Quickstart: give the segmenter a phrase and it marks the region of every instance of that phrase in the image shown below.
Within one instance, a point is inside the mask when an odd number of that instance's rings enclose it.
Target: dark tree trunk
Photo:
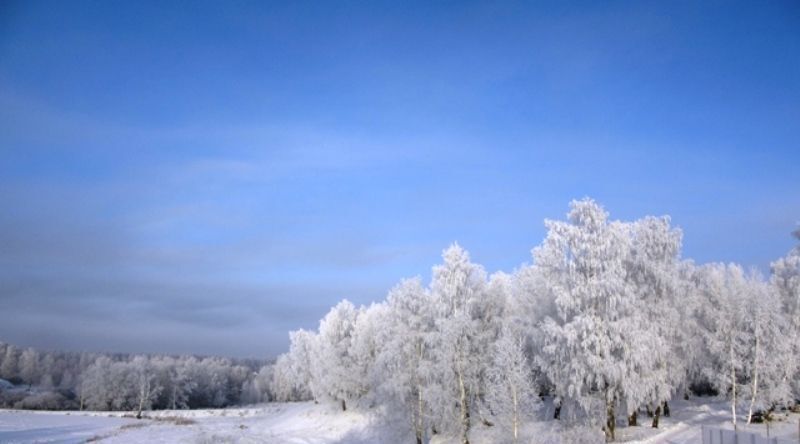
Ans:
[[[631,426],[638,426],[637,417],[638,416],[637,411],[635,411],[629,416],[628,421],[628,425]]]
[[[648,404],[646,407],[646,412],[648,416],[652,418],[654,415],[653,411],[652,410]]]
[[[422,444],[422,437],[420,436],[416,436],[416,444]]]
[[[615,437],[615,416],[614,407],[613,403],[609,403],[607,407],[607,422],[606,427],[607,441],[614,441]]]
[[[341,406],[343,411],[346,411],[346,402],[343,398],[341,401]]]
[[[664,417],[670,417],[670,410],[669,406],[668,401],[664,401],[663,412]]]
[[[554,418],[555,420],[559,420],[560,418],[561,406],[560,402],[559,404],[555,406]]]
[[[652,427],[654,428],[658,428],[659,424],[659,419],[661,412],[661,407],[659,406],[655,408],[655,413],[653,417]]]

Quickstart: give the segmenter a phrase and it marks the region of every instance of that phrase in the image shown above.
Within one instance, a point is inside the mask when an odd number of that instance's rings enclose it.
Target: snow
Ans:
[[[384,427],[370,427],[372,415],[367,413],[338,411],[333,405],[317,405],[309,403],[280,403],[264,404],[249,408],[197,410],[185,410],[146,412],[147,419],[137,420],[128,412],[45,412],[0,410],[0,443],[71,443],[84,442],[88,439],[99,439],[104,443],[184,443],[267,442],[299,444],[303,443],[318,444],[339,442],[358,443],[376,442],[379,433],[384,431]]]
[[[0,443],[27,443],[31,442],[44,443],[73,443],[84,442],[93,437],[113,432],[126,424],[137,421],[133,419],[83,415],[70,412],[40,412],[9,410],[0,410]]]
[[[373,411],[341,411],[333,404],[301,403],[273,403],[244,408],[147,412],[147,419],[137,420],[124,412],[44,412],[0,410],[0,443],[75,443],[97,438],[104,443],[243,443],[262,442],[296,444],[361,443],[390,443],[413,442],[413,434],[399,424],[387,424]],[[688,400],[673,401],[671,418],[661,418],[661,429],[651,429],[647,415],[641,415],[639,427],[627,427],[620,423],[616,442],[690,444],[701,443],[701,425],[732,429],[727,402],[706,398]],[[520,442],[549,443],[602,442],[604,438],[600,430],[565,430],[562,421],[540,420],[523,427]],[[770,425],[770,436],[786,440],[780,442],[798,442],[798,413],[778,412],[778,419]],[[471,432],[471,443],[509,442],[500,435],[498,428],[476,425]],[[739,425],[739,429],[766,436],[766,424]],[[459,442],[456,436],[448,438],[434,437],[431,444],[447,444]]]

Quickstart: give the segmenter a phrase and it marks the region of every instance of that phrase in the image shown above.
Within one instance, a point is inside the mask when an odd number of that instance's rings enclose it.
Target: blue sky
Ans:
[[[427,278],[442,249],[456,240],[490,271],[510,271],[530,259],[530,250],[544,238],[544,218],[564,218],[569,200],[591,195],[620,220],[667,213],[684,231],[684,255],[699,262],[733,261],[764,270],[794,245],[790,235],[800,217],[800,11],[797,2],[492,2],[286,2],[5,2],[0,7],[0,302],[0,340],[39,347],[123,351],[272,356],[287,348],[289,329],[314,327],[330,305],[345,297],[359,304],[379,300],[398,279],[418,275]]]

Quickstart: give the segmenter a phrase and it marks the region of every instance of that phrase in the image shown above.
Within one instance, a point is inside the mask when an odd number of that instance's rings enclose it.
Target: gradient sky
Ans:
[[[684,256],[700,261],[733,261],[763,269],[794,246],[790,234],[800,217],[800,5],[795,1],[733,2],[309,2],[48,2],[4,0],[0,10],[0,340],[32,347],[270,357],[288,348],[288,329],[313,328],[329,307],[344,297],[361,304],[379,300],[403,277],[428,276],[444,247],[456,240],[490,271],[511,270],[530,259],[530,250],[544,239],[544,218],[563,218],[572,198],[594,197],[620,220],[668,213],[684,231]]]

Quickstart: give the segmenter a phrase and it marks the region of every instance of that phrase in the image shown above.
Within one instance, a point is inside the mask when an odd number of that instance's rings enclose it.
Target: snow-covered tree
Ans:
[[[272,370],[272,378],[270,384],[270,390],[274,395],[276,401],[284,402],[298,400],[293,389],[295,376],[292,371],[291,358],[288,353],[284,353],[277,358]]]
[[[639,350],[648,350],[644,353],[628,354],[629,360],[626,366],[628,373],[623,380],[622,394],[631,423],[635,425],[637,410],[641,405],[654,406],[653,427],[657,427],[663,402],[668,415],[667,403],[686,376],[686,363],[683,359],[685,348],[682,331],[689,320],[683,320],[680,306],[684,304],[679,271],[679,260],[682,232],[671,227],[669,217],[647,217],[628,225],[631,240],[629,254],[626,260],[626,282],[632,287],[638,301],[636,310],[628,315],[636,318],[637,328],[647,333],[631,339],[639,342]]]
[[[741,392],[740,380],[744,373],[747,360],[749,336],[745,327],[745,307],[747,307],[748,283],[744,271],[737,265],[709,264],[702,267],[697,274],[697,283],[702,299],[699,315],[707,359],[704,364],[703,375],[720,394],[728,394],[731,400],[731,410],[732,422],[736,427],[736,415],[737,397]]]
[[[532,414],[539,408],[541,402],[536,391],[530,364],[525,352],[525,338],[510,327],[505,327],[500,337],[495,343],[492,349],[492,363],[487,373],[486,383],[487,401],[491,411],[500,425],[509,430],[514,443],[518,442],[520,425],[532,418]]]
[[[473,340],[473,350],[492,350],[495,343],[501,336],[504,326],[513,322],[509,317],[508,306],[511,296],[513,284],[513,277],[503,272],[496,272],[490,276],[484,292],[481,297],[476,298],[472,311],[472,315],[476,328],[475,338]],[[486,423],[490,422],[491,412],[485,407],[487,395],[489,371],[494,364],[492,353],[477,353],[477,366],[478,372],[473,391],[474,404],[476,413],[481,422]],[[514,332],[520,336],[524,336],[517,327]]]
[[[18,352],[15,346],[12,345],[8,345],[5,350],[2,362],[0,365],[0,377],[7,379],[12,379],[18,375]]]
[[[167,397],[166,406],[171,409],[184,409],[189,408],[189,401],[191,393],[196,389],[197,383],[193,378],[185,361],[183,361],[169,369],[170,379],[170,384],[167,393]]]
[[[384,376],[376,368],[376,360],[382,348],[386,342],[385,331],[388,322],[386,305],[380,303],[361,309],[356,319],[349,352],[351,359],[351,366],[348,375],[354,394],[354,399],[358,401],[364,400],[370,406],[375,400],[376,388],[380,383],[380,379]]]
[[[155,372],[148,358],[144,356],[137,356],[130,362],[130,374],[129,378],[133,386],[136,396],[137,418],[141,418],[142,411],[151,409],[153,403],[162,389],[161,385],[158,385]]]
[[[19,375],[29,386],[38,382],[39,370],[39,357],[36,351],[31,348],[26,348],[22,353],[19,359]]]
[[[538,365],[554,386],[555,393],[560,400],[573,400],[592,420],[604,419],[607,436],[613,440],[616,420],[615,411],[626,378],[634,374],[632,367],[647,353],[646,342],[640,340],[646,333],[640,317],[632,316],[639,308],[635,292],[626,280],[626,261],[630,248],[627,226],[618,222],[608,222],[608,213],[591,199],[572,202],[567,222],[547,221],[548,234],[543,244],[534,250],[534,262],[543,275],[545,290],[555,303],[556,315],[547,317],[542,324],[542,349],[536,357]]]
[[[434,267],[431,291],[435,307],[437,328],[434,337],[434,344],[436,360],[434,370],[437,383],[432,385],[431,402],[433,413],[440,421],[440,429],[456,432],[462,443],[468,443],[474,397],[478,390],[482,370],[480,364],[481,325],[480,306],[486,292],[486,274],[482,267],[471,262],[468,253],[455,243],[443,252],[444,264]]]
[[[88,409],[98,410],[111,410],[113,395],[112,391],[118,388],[112,385],[111,374],[112,361],[107,357],[103,356],[96,359],[94,363],[89,366],[82,376],[80,386],[81,410],[85,404]]]
[[[268,402],[273,400],[271,389],[273,379],[274,365],[265,365],[256,373],[245,381],[242,387],[242,395],[241,402],[247,404],[251,404],[263,402]]]
[[[796,402],[800,402],[800,243],[784,257],[772,263],[771,268],[771,283],[780,298],[782,311],[787,320],[788,326],[785,335],[788,342],[793,345],[793,350],[786,358],[790,373],[788,380],[791,386],[792,394]],[[800,242],[800,227],[792,234]]]
[[[755,409],[762,410],[771,410],[774,405],[785,405],[793,400],[790,378],[793,372],[792,347],[791,337],[785,334],[789,330],[788,321],[782,309],[779,296],[773,287],[761,279],[759,273],[754,273],[747,283],[748,288],[744,311],[745,332],[748,336],[748,347],[745,363],[745,374],[748,380],[742,391],[742,399],[749,399],[747,422],[749,424]]]
[[[388,404],[400,406],[399,410],[412,427],[417,444],[422,444],[427,432],[429,401],[426,396],[430,379],[432,338],[435,326],[432,301],[430,295],[423,286],[419,278],[403,280],[390,291],[387,300],[387,317],[385,327],[385,341],[377,359],[376,368],[382,375],[379,390]]]
[[[314,371],[317,367],[315,354],[317,338],[315,333],[303,329],[290,332],[290,347],[288,352],[278,357],[274,366],[271,388],[277,399],[283,401],[297,401],[313,399],[314,395],[312,391]]]
[[[315,368],[312,388],[316,398],[329,398],[341,403],[342,410],[346,410],[347,402],[354,399],[358,396],[358,387],[352,377],[353,363],[351,352],[351,346],[356,323],[359,312],[349,301],[344,300],[338,304],[321,320],[316,345],[314,364]]]

